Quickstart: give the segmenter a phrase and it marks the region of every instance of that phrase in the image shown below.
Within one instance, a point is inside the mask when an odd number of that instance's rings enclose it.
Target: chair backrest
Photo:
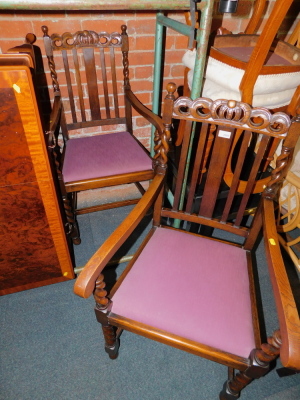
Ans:
[[[300,20],[298,20],[297,24],[294,29],[292,33],[288,39],[287,42],[297,47],[298,48],[300,48]]]
[[[98,33],[86,30],[73,33],[66,32],[60,35],[55,33],[49,36],[47,27],[43,25],[44,41],[45,49],[50,69],[55,96],[60,96],[67,101],[67,105],[64,106],[67,130],[79,129],[105,125],[125,124],[127,131],[132,132],[130,107],[125,107],[123,85],[129,89],[128,54],[128,38],[125,25],[121,26],[121,33],[115,32],[111,33],[103,32]],[[59,84],[60,76],[63,83]]]
[[[285,42],[280,41],[275,44],[273,43],[280,26],[294,0],[277,0],[274,5],[261,33],[259,36],[253,34],[258,25],[265,7],[266,0],[257,0],[252,17],[245,31],[245,35],[241,34],[237,35],[224,35],[217,36],[211,49],[210,55],[214,58],[218,60],[234,67],[244,69],[245,71],[239,87],[242,97],[242,101],[252,104],[254,86],[260,74],[272,74],[298,72],[300,68],[299,57],[297,50]],[[253,48],[251,55],[247,62],[239,56],[235,57],[231,50],[228,54],[229,47],[236,48],[244,47]],[[266,60],[273,45],[275,46],[273,50],[277,61],[273,60],[272,65],[268,66]]]
[[[174,196],[174,200],[172,205],[163,209],[161,213],[162,217],[204,225],[230,232],[246,239],[245,246],[251,248],[261,226],[252,225],[250,230],[244,217],[246,211],[253,207],[254,196],[260,197],[259,193],[255,194],[257,186],[265,186],[265,191],[268,196],[274,196],[282,180],[298,137],[299,121],[293,122],[286,113],[279,112],[273,114],[265,108],[253,108],[245,103],[223,99],[214,101],[206,98],[200,98],[193,101],[187,97],[174,98],[174,84],[169,84],[167,88],[169,93],[165,101],[163,120],[167,128],[173,119],[186,120],[186,124],[177,175],[175,179],[175,183],[171,190]],[[281,139],[285,139],[282,153],[277,159],[277,167],[273,170],[270,166],[265,170],[266,157],[272,157]],[[259,134],[258,144],[255,144],[257,134]],[[188,148],[192,148],[193,152],[189,155]],[[238,134],[239,140],[235,140]],[[159,218],[156,223],[160,223]]]

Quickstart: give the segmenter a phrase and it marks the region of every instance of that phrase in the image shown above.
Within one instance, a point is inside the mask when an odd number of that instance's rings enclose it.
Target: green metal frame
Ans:
[[[160,112],[161,97],[162,91],[161,85],[162,63],[162,56],[165,33],[165,28],[170,28],[186,36],[190,36],[192,30],[194,31],[194,27],[182,23],[167,17],[162,12],[158,12],[156,20],[155,53],[154,66],[154,73],[152,111],[158,115]],[[200,96],[202,88],[208,43],[211,26],[213,7],[214,0],[208,0],[199,2],[200,20],[200,24],[196,34],[196,56],[191,94],[191,98],[194,99]],[[182,189],[182,193],[184,193],[186,187],[192,147],[194,137],[195,125],[193,125],[191,134],[184,179]],[[151,154],[154,155],[154,134],[155,130],[153,126],[151,134]],[[168,195],[169,202],[173,203],[173,195],[169,190]],[[184,200],[183,195],[181,196],[179,208],[181,208]]]
[[[7,10],[53,10],[93,10],[98,11],[105,10],[109,11],[124,10],[180,10],[189,9],[189,0],[151,0],[153,1],[145,0],[70,0],[66,1],[62,0],[2,0],[0,3],[0,9]]]

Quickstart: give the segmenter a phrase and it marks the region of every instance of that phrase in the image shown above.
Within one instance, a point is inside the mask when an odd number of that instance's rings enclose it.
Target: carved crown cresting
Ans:
[[[85,46],[89,45],[93,47],[110,47],[108,46],[116,47],[120,47],[122,44],[122,37],[120,33],[116,32],[111,33],[105,32],[96,33],[95,31],[84,30],[82,31],[78,31],[72,35],[70,32],[66,32],[61,35],[55,34],[51,35],[52,46],[54,50],[62,50],[64,49],[69,50],[78,47]]]
[[[187,97],[179,97],[174,104],[174,108],[173,117],[178,118],[185,118],[197,121],[205,120],[212,123],[226,125],[230,126],[233,122],[239,125],[243,129],[250,130],[254,132],[259,130],[276,137],[284,138],[290,125],[290,120],[286,114],[279,112],[273,114],[268,110],[264,108],[253,108],[249,105],[245,103],[233,100],[220,99],[213,101],[207,98],[200,98],[193,100]]]

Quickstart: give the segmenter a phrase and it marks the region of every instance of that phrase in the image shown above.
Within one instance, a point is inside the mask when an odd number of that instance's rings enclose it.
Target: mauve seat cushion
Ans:
[[[254,47],[225,47],[223,48],[216,48],[219,50],[230,56],[238,59],[245,62],[248,62],[253,51]],[[291,63],[286,59],[275,53],[271,52],[269,52],[265,61],[264,65],[291,65]]]
[[[246,252],[241,248],[175,230],[163,228],[157,228],[155,232],[130,271],[112,298],[113,303],[112,312],[119,315],[218,349],[243,357],[248,357],[251,351],[255,347],[246,256]]]
[[[131,134],[127,132],[114,133],[74,139],[70,139],[67,144],[63,168],[63,174],[64,182],[70,182],[108,176],[152,169],[152,161],[150,157]]]

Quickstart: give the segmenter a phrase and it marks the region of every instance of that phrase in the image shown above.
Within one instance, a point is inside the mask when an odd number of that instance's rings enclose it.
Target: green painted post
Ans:
[[[197,31],[197,35],[196,39],[197,43],[196,56],[191,93],[191,97],[193,100],[200,96],[202,90],[205,64],[206,60],[208,43],[211,26],[213,6],[214,0],[207,0],[201,12],[200,25]],[[193,124],[191,134],[184,177],[179,205],[179,209],[183,208],[184,199],[184,195],[186,188],[192,150],[196,124]]]
[[[162,13],[158,13],[156,20],[156,28],[154,60],[154,70],[153,87],[152,110],[154,113],[159,114],[160,112],[161,93],[160,82],[161,78],[162,58],[162,53],[164,30],[164,26],[159,22],[158,15]],[[151,136],[150,151],[152,157],[154,154],[154,139],[155,127],[152,125]]]

